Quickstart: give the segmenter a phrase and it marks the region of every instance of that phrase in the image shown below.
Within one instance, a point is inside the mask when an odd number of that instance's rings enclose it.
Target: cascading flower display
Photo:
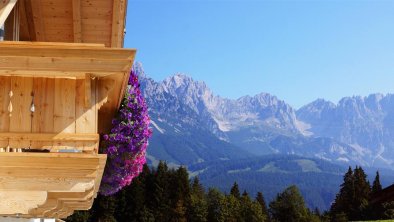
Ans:
[[[101,146],[101,152],[107,154],[107,161],[100,189],[100,193],[106,196],[111,195],[115,193],[124,187],[130,184],[133,179],[142,171],[143,166],[146,162],[146,149],[148,145],[148,140],[153,131],[149,128],[150,120],[146,103],[141,93],[137,74],[132,70],[127,89],[123,101],[116,117],[112,121],[112,128],[110,134],[103,135]]]

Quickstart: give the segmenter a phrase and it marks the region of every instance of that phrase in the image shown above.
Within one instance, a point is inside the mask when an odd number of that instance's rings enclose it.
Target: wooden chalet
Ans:
[[[6,216],[26,218],[65,218],[72,214],[74,210],[88,210],[97,194],[106,161],[106,155],[98,153],[99,134],[109,131],[112,118],[121,104],[136,50],[123,48],[127,0],[0,0],[0,27],[4,27],[4,41],[0,41],[0,216]]]

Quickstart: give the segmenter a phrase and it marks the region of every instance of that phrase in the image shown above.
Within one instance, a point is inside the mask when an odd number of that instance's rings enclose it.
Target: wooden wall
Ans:
[[[0,148],[22,148],[49,149],[56,151],[63,149],[81,149],[87,151],[96,149],[98,144],[97,123],[96,94],[96,81],[89,79],[85,81],[85,79],[24,77],[6,76],[0,76]],[[85,101],[88,94],[90,94],[88,103]],[[34,103],[34,112],[31,112],[32,104]]]

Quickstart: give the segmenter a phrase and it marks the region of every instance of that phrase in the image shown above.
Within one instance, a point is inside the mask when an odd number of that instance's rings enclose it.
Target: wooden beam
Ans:
[[[114,0],[113,3],[112,25],[111,42],[111,47],[118,48],[119,48],[123,47],[124,33],[125,24],[126,6],[126,0]]]
[[[1,55],[18,56],[45,57],[65,57],[88,58],[117,59],[123,59],[130,60],[134,59],[135,53],[135,49],[114,49],[94,46],[90,47],[82,43],[80,46],[65,44],[44,45],[36,44],[26,44],[21,42],[21,44],[17,44],[10,42],[0,42]]]
[[[60,134],[42,133],[0,133],[0,140],[13,140],[34,141],[60,141],[64,142],[71,141],[95,141],[99,140],[99,134],[86,134],[88,133],[80,134],[68,134],[64,133]]]
[[[7,42],[0,42],[0,71],[0,75],[7,75],[38,76],[40,72],[45,73],[45,77],[52,75],[52,77],[61,76],[66,78],[68,74],[70,77],[83,78],[87,72],[93,76],[97,76],[101,77],[119,73],[129,72],[135,55],[135,49],[115,49],[95,46],[90,47],[85,44],[78,45],[62,44],[55,44],[51,45],[47,43],[45,44],[18,44]]]
[[[3,26],[6,20],[17,2],[17,0],[0,0],[0,27]]]
[[[71,200],[86,200],[94,196],[94,188],[90,188],[92,189],[89,189],[84,192],[49,192],[48,195],[48,199],[52,199]]]
[[[73,14],[73,26],[74,42],[78,43],[82,42],[82,34],[81,15],[81,1],[79,0],[72,0]]]
[[[41,11],[41,0],[24,0],[25,2],[25,11],[28,23],[29,30],[30,36],[32,41],[45,41],[45,37],[44,26]]]
[[[55,177],[58,177],[59,175],[63,175],[63,177],[68,178],[76,178],[74,177],[80,178],[84,177],[85,178],[96,178],[98,174],[97,169],[85,169],[75,170],[56,168],[39,168],[13,167],[9,167],[3,166],[5,167],[0,167],[0,176],[1,178],[8,177],[22,177],[20,176],[32,178]],[[41,173],[45,171],[45,174]]]
[[[31,37],[29,24],[31,23],[30,18],[28,22],[28,20],[26,14],[26,4],[25,0],[22,0],[18,1],[20,13],[20,27],[19,40],[22,41],[32,41],[32,37]]]
[[[84,99],[85,103],[85,108],[90,108],[92,104],[90,103],[92,103],[91,98],[92,100],[91,95],[92,90],[91,83],[91,76],[90,74],[86,74],[85,78],[85,82],[84,87],[85,85],[84,93],[85,91],[85,97],[84,95],[85,101]]]
[[[0,215],[5,216],[11,216],[19,213],[21,218],[42,217],[49,216],[57,218],[63,218],[69,215],[75,210],[89,209],[92,205],[93,199],[97,196],[97,192],[105,165],[106,155],[74,154],[33,153],[0,153],[0,195],[4,201],[0,204]]]
[[[0,70],[24,70],[22,69],[34,71],[42,70],[45,71],[61,71],[65,70],[69,71],[86,72],[92,73],[115,72],[124,72],[128,71],[130,65],[128,60],[113,60],[97,59],[93,58],[89,59],[81,58],[73,58],[71,57],[67,58],[61,57],[57,58],[41,57],[34,57],[22,56],[18,57],[10,56],[6,56],[0,55]]]
[[[28,191],[22,190],[20,191],[0,191],[0,195],[2,199],[2,201],[0,201],[0,215],[3,214],[7,215],[8,214],[12,214],[12,212],[21,214],[27,214],[29,210],[30,209],[35,207],[39,204],[41,204],[46,201],[47,192],[43,191]]]
[[[17,69],[13,70],[1,70],[0,68],[0,76],[9,76],[30,77],[34,77],[51,78],[55,78],[76,79],[84,79],[86,75],[86,71],[80,72],[82,71],[62,71],[30,70],[21,70]],[[91,72],[90,74],[95,77],[105,77],[105,76],[118,74],[120,72]]]
[[[106,161],[106,155],[102,154],[93,154],[71,153],[8,153],[4,152],[0,154],[0,167],[10,167],[43,168],[57,168],[74,170],[75,169],[88,169],[97,168],[101,160]]]
[[[1,45],[11,45],[15,47],[20,46],[31,46],[36,47],[40,46],[45,47],[57,48],[68,47],[73,49],[90,48],[94,47],[97,48],[105,48],[105,46],[104,44],[96,43],[76,43],[56,42],[37,42],[25,41],[21,42],[7,41],[2,41],[4,42],[0,42]]]
[[[53,134],[45,133],[0,133],[0,141],[8,141],[8,146],[15,149],[26,149],[27,153],[31,149],[48,150],[51,152],[63,152],[67,151],[80,152],[88,152],[93,153],[98,151],[99,135],[97,134],[90,134],[80,133],[76,134],[68,133]],[[6,146],[0,147],[5,149]]]
[[[58,177],[38,178],[33,178],[35,179],[30,178],[16,177],[7,177],[3,178],[0,182],[0,190],[5,191],[17,191],[21,190],[38,191],[59,191],[66,190],[70,192],[83,192],[88,189],[94,188],[94,180],[90,178],[63,178],[60,174]]]

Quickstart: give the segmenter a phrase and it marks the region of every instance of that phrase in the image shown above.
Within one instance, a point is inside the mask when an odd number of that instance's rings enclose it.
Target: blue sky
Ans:
[[[365,96],[371,93],[394,93],[394,1],[299,1],[205,0],[194,1],[190,0],[169,1],[165,0],[128,0],[127,31],[124,47],[137,48],[137,60],[143,63],[146,74],[158,81],[179,72],[192,76],[196,80],[205,81],[215,94],[230,98],[237,98],[244,95],[254,95],[261,92],[267,92],[277,96],[297,108],[319,98],[323,98],[336,102],[344,96],[360,95]]]

